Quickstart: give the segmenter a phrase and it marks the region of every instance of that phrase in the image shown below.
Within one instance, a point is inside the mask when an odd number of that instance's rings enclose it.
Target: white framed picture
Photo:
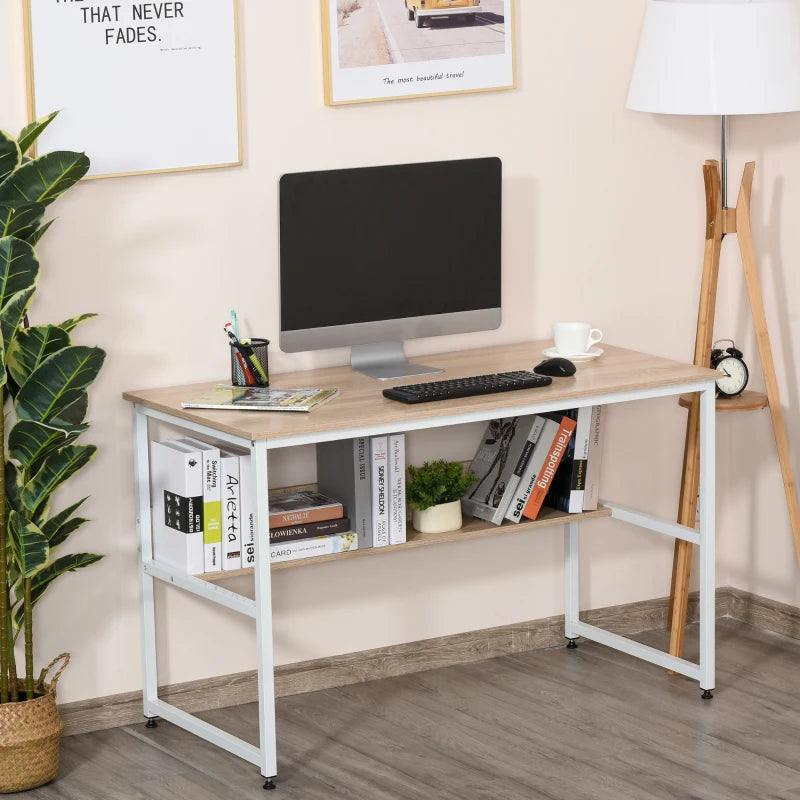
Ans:
[[[322,8],[325,102],[329,105],[457,93],[509,89],[515,86],[513,19],[513,0],[321,0]]]
[[[236,0],[172,0],[158,3],[135,0],[117,0],[113,3],[65,2],[57,0],[25,0],[29,114],[32,121],[59,109],[58,122],[42,132],[37,144],[42,151],[66,149],[86,152],[92,162],[88,176],[105,176],[229,166],[241,163],[241,141]]]

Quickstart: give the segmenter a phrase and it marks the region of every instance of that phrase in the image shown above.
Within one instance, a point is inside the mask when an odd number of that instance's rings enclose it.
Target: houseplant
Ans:
[[[412,509],[412,524],[417,531],[425,533],[439,533],[458,529],[462,526],[461,506],[460,502],[461,498],[474,481],[476,477],[474,473],[465,469],[461,463],[441,459],[425,463],[420,467],[409,466],[407,488],[408,502]]]
[[[60,150],[33,158],[25,155],[54,117],[54,113],[25,127],[16,138],[0,130],[0,379],[4,408],[0,420],[0,441],[5,442],[4,456],[0,461],[0,743],[0,792],[19,791],[54,779],[58,769],[58,744],[62,725],[55,706],[55,678],[46,684],[47,669],[35,681],[33,647],[33,608],[59,575],[93,564],[102,557],[88,552],[54,556],[54,551],[87,520],[75,515],[86,498],[56,510],[53,493],[95,456],[95,445],[75,443],[88,427],[85,417],[88,406],[88,389],[96,377],[106,356],[102,348],[74,345],[70,334],[77,324],[95,315],[85,314],[57,324],[28,325],[27,312],[35,292],[40,266],[34,247],[51,223],[42,221],[48,206],[86,174],[90,162],[84,154]],[[14,644],[22,637],[24,644],[24,679],[18,678]]]

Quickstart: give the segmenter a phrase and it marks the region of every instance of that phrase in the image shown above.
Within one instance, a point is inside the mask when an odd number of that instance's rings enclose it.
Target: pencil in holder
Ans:
[[[256,338],[248,339],[247,344],[230,344],[231,356],[231,381],[234,386],[269,386],[268,351],[269,340]]]

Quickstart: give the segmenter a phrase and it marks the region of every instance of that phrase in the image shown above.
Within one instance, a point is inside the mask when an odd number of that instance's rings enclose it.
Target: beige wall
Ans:
[[[90,440],[100,445],[99,457],[68,488],[71,498],[91,494],[85,511],[94,520],[77,534],[71,547],[108,554],[100,566],[65,578],[39,608],[36,638],[40,662],[65,649],[74,654],[59,697],[66,702],[140,687],[139,631],[129,406],[120,399],[121,391],[225,376],[227,352],[220,326],[233,306],[249,332],[278,340],[276,178],[287,171],[497,154],[504,160],[504,323],[497,332],[416,341],[408,345],[410,355],[546,337],[556,319],[583,318],[604,329],[608,342],[687,360],[693,351],[704,213],[700,164],[717,153],[717,120],[658,117],[626,111],[623,106],[645,0],[519,1],[516,31],[518,88],[512,91],[328,108],[322,102],[319,10],[317,0],[239,0],[245,165],[238,168],[87,181],[58,202],[58,220],[39,248],[44,270],[32,318],[55,321],[88,310],[102,314],[77,333],[82,341],[105,345],[109,358],[92,396]],[[274,577],[275,643],[278,664],[550,615],[562,611],[561,529],[282,572]],[[766,413],[719,420],[719,581],[799,604],[798,574],[768,419]],[[754,223],[793,457],[800,467],[795,299],[800,293],[794,264],[800,251],[800,116],[734,120],[730,166],[735,180],[745,158],[757,158]],[[608,416],[602,493],[671,518],[676,511],[685,413],[667,401],[614,408]],[[160,680],[174,682],[254,667],[252,626],[234,615],[159,586]],[[584,605],[600,606],[665,595],[669,589],[672,543],[606,520],[585,526]],[[26,121],[21,2],[0,3],[1,127],[16,133]],[[736,258],[726,251],[717,335],[734,335],[758,370]],[[409,440],[411,461],[439,455],[469,458],[480,429],[470,426]],[[269,467],[282,483],[314,480],[313,453],[302,449],[274,458]],[[274,371],[346,362],[347,350],[285,356],[274,347],[270,362]]]

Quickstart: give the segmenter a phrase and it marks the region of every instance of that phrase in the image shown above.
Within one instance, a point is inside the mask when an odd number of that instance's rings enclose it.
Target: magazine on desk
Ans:
[[[262,411],[292,411],[307,412],[339,395],[339,388],[287,389],[274,389],[267,387],[236,387],[225,385],[217,385],[204,393],[181,404],[183,408],[220,409],[228,409]]]

